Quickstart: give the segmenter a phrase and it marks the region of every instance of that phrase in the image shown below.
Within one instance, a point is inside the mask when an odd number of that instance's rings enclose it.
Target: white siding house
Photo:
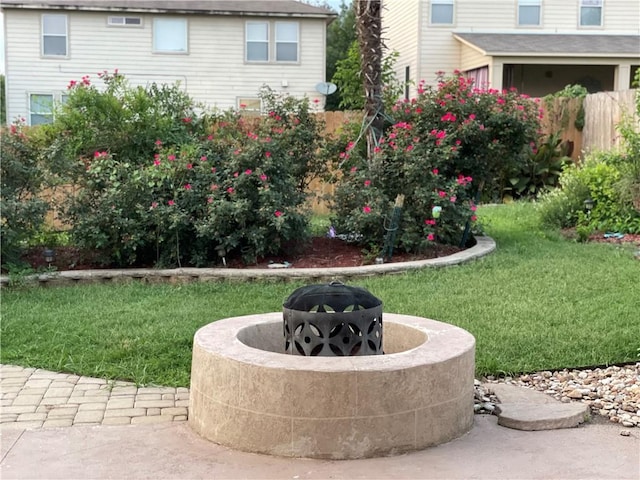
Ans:
[[[629,89],[635,72],[640,67],[640,1],[636,0],[383,0],[383,23],[386,47],[400,53],[396,66],[397,79],[405,80],[408,70],[413,84],[406,95],[413,95],[421,79],[432,85],[436,83],[437,72],[452,73],[455,69],[464,72],[480,86],[500,89],[513,87],[532,96],[542,96],[559,90],[568,84],[583,84],[590,92]]]
[[[323,109],[324,97],[314,89],[317,84],[325,80],[325,52],[326,26],[336,15],[332,11],[289,0],[187,0],[165,1],[141,0],[2,0],[1,6],[4,14],[7,118],[25,117],[30,125],[51,120],[52,102],[63,101],[69,82],[89,75],[96,84],[98,72],[119,70],[132,85],[180,82],[181,87],[197,101],[222,109],[244,105],[248,108],[259,108],[258,92],[264,84],[293,96],[317,99],[317,110]]]

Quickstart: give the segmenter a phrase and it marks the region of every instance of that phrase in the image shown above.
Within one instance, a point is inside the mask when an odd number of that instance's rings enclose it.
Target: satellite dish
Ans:
[[[332,94],[337,91],[337,87],[335,84],[328,82],[319,82],[315,87],[316,91],[324,95],[328,95]]]

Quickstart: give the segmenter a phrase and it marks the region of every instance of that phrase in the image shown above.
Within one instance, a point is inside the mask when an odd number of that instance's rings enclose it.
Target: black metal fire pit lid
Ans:
[[[328,284],[310,285],[298,288],[288,297],[283,306],[287,309],[308,312],[314,311],[323,312],[331,311],[338,312],[361,310],[377,307],[382,305],[382,301],[373,295],[363,287],[347,286],[340,282],[335,281]]]

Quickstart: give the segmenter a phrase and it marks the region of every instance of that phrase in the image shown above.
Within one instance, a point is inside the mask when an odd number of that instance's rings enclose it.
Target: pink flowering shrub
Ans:
[[[362,153],[362,149],[345,139],[341,140],[342,150],[335,158],[335,164],[342,171],[333,200],[335,226],[339,232],[360,234],[364,244],[383,244],[397,195],[405,195],[396,248],[411,252],[423,251],[433,242],[456,244],[462,243],[465,226],[475,224],[476,199],[480,198],[480,189],[488,196],[501,191],[510,174],[529,158],[531,145],[538,137],[540,111],[536,102],[514,92],[485,91],[477,89],[463,76],[455,76],[441,80],[437,88],[420,87],[417,99],[398,102],[390,113],[394,119],[375,148],[373,158],[367,160]]]
[[[154,147],[154,142],[161,137],[165,143],[180,144],[188,141],[198,129],[202,128],[194,112],[195,105],[189,96],[177,85],[128,86],[125,76],[116,72],[101,72],[96,75],[85,75],[79,81],[71,80],[67,87],[67,101],[58,107],[54,123],[43,126],[50,139],[50,145],[47,152],[53,171],[67,181],[74,182],[85,173],[85,165],[77,159],[91,159],[95,151],[107,151],[119,161],[134,164],[141,164]],[[194,117],[194,122],[185,123],[182,119]]]
[[[37,130],[26,126],[24,118],[17,120],[8,127],[3,127],[0,131],[0,176],[2,180],[2,187],[0,191],[0,255],[2,267],[19,264],[23,243],[38,231],[44,223],[45,214],[49,207],[48,203],[38,196],[46,187],[45,160],[42,155],[42,142]]]
[[[462,74],[447,77],[441,77],[437,87],[419,85],[417,98],[410,101],[397,103],[392,114],[395,119],[412,123],[414,133],[421,138],[431,135],[441,135],[441,145],[450,149],[451,155],[445,157],[439,166],[443,175],[452,176],[463,172],[474,179],[474,191],[482,186],[483,198],[500,201],[504,190],[510,186],[510,179],[519,172],[523,165],[531,161],[531,152],[535,150],[540,138],[540,122],[543,113],[538,101],[518,93],[515,89],[499,91],[494,89],[485,90],[477,87]]]
[[[320,126],[309,113],[308,101],[276,96],[270,91],[263,92],[263,103],[269,113],[262,118],[245,118],[238,112],[196,113],[182,97],[145,95],[139,90],[120,85],[118,92],[124,97],[139,96],[135,118],[155,118],[156,112],[175,107],[175,111],[154,128],[148,127],[143,136],[125,137],[125,132],[114,129],[112,137],[94,132],[71,130],[56,148],[74,154],[72,168],[78,192],[66,205],[65,212],[71,226],[73,239],[80,246],[102,250],[105,262],[112,265],[211,266],[239,256],[249,263],[264,255],[279,253],[293,242],[303,240],[307,231],[307,217],[302,207],[307,183],[324,165],[316,156]],[[76,118],[78,108],[98,109],[104,103],[111,109],[111,92],[89,91],[91,87],[81,83],[72,86],[70,103],[76,106],[73,111],[63,110],[52,127],[59,128]],[[100,146],[89,154],[81,140],[88,135],[91,140],[88,145]],[[91,111],[89,118],[100,118],[99,112]],[[86,121],[79,123],[84,128],[92,128]]]

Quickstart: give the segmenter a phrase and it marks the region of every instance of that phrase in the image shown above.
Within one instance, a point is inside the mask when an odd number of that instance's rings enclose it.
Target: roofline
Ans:
[[[640,58],[640,50],[635,54],[624,52],[618,52],[596,53],[591,52],[587,53],[579,53],[563,52],[559,53],[545,52],[520,52],[516,51],[512,52],[494,51],[489,52],[466,40],[454,32],[453,35],[455,39],[485,56],[492,57],[565,57],[588,58]]]
[[[474,44],[461,37],[460,37],[458,33],[452,32],[454,39],[455,39],[467,46],[477,51],[486,56],[488,55],[486,51]]]
[[[486,54],[486,56],[499,57],[564,57],[587,58],[636,58],[640,59],[640,53],[634,55],[634,54],[622,52],[594,53],[574,53],[568,52],[560,53],[540,52],[536,53],[512,52],[493,52]]]
[[[31,10],[50,10],[73,11],[106,12],[156,13],[179,14],[200,14],[226,16],[289,17],[325,19],[331,21],[338,17],[338,13],[329,13],[325,14],[313,13],[262,12],[256,11],[240,11],[209,9],[205,10],[201,9],[168,9],[133,7],[113,7],[66,5],[28,4],[12,4],[0,3],[0,10],[16,9]]]

